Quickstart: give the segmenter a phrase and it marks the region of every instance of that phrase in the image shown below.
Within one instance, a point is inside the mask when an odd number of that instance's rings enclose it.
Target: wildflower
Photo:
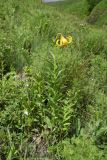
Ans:
[[[56,46],[61,47],[65,47],[69,44],[72,43],[72,36],[69,36],[65,37],[61,34],[59,38],[57,38],[56,42]]]
[[[28,115],[28,111],[26,110],[24,110],[24,113],[27,117]]]

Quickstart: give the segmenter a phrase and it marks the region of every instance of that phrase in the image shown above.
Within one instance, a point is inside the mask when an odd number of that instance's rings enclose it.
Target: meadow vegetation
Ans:
[[[3,160],[80,160],[107,160],[107,76],[107,35],[106,28],[103,24],[107,23],[107,19],[98,19],[100,25],[93,26],[87,23],[87,21],[89,14],[89,3],[84,0],[80,2],[80,0],[65,3],[65,7],[63,2],[59,8],[59,4],[53,5],[47,5],[42,3],[38,0],[28,0],[24,1],[18,0],[1,0],[0,5],[0,159]],[[59,48],[55,46],[55,38],[59,32],[65,35],[72,35],[74,41],[70,45],[64,48]],[[107,3],[103,0],[99,3],[98,3],[90,14],[100,7],[100,3],[105,4]]]

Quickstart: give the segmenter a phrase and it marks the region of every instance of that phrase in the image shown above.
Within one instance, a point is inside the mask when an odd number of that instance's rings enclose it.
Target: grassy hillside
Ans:
[[[80,17],[78,18],[83,18],[81,19],[85,18],[88,13],[88,5],[87,0],[80,0],[82,1],[78,0],[65,0],[64,2],[60,2],[54,3],[52,5],[59,9],[61,12],[64,12],[78,16]]]
[[[99,3],[98,4],[93,10],[90,16],[89,17],[89,22],[93,24],[95,24],[99,26],[103,26],[104,25],[106,29],[107,21],[107,1],[105,0],[103,0]]]
[[[44,4],[37,0],[28,0],[24,1],[14,0],[1,0],[0,5],[0,160],[37,160],[35,159],[51,160],[107,160],[107,154],[107,81],[107,36],[106,29],[92,27],[84,21],[85,12],[79,16],[80,6],[76,15],[75,6],[83,5],[82,1],[69,2],[69,6],[67,3],[60,8],[58,3],[54,6]],[[60,33],[65,36],[71,35],[74,41],[66,47],[62,48],[56,47],[55,40],[58,33]]]

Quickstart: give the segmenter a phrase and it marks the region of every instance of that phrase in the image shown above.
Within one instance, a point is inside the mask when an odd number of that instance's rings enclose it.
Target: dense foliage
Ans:
[[[60,12],[56,5],[56,9],[52,6],[45,5],[38,1],[32,0],[21,1],[17,0],[1,0],[0,7],[0,72],[0,160],[34,160],[38,159],[49,160],[107,160],[107,154],[107,83],[107,36],[106,29],[97,28],[90,26],[83,20],[66,12]],[[59,48],[55,46],[54,40],[58,33],[65,35],[71,34],[73,38],[73,43],[65,48]]]
[[[91,10],[102,0],[87,0],[89,5],[89,11],[93,11]]]

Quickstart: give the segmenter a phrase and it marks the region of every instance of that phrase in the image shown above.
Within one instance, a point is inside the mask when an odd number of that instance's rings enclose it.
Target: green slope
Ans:
[[[51,4],[60,10],[58,11],[64,12],[78,16],[80,17],[78,18],[82,18],[86,17],[87,13],[88,15],[88,5],[87,0],[80,0],[82,1],[78,0],[65,0],[65,2],[57,3],[59,2]]]
[[[105,25],[106,27],[107,23],[107,1],[106,0],[102,0],[93,10],[90,16],[89,17],[89,21],[91,24],[95,24],[99,26]]]

